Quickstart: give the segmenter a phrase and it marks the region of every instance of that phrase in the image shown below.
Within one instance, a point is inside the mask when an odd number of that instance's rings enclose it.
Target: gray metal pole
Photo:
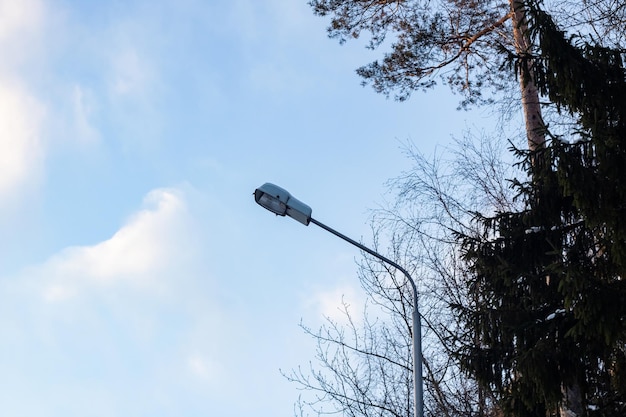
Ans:
[[[364,246],[358,242],[350,238],[314,219],[310,217],[310,222],[318,226],[353,245],[373,256],[391,265],[403,273],[409,281],[412,287],[414,308],[413,309],[412,323],[413,327],[412,335],[413,355],[413,373],[414,395],[414,417],[424,417],[423,388],[422,351],[421,344],[422,340],[421,329],[421,318],[418,307],[418,297],[417,288],[415,282],[407,271],[395,262],[372,250]]]

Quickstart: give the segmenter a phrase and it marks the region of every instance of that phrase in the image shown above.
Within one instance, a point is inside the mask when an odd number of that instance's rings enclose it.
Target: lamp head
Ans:
[[[265,183],[254,191],[255,200],[258,204],[277,215],[284,216],[286,215],[305,225],[309,224],[311,218],[312,210],[309,206],[296,199],[288,192],[282,188],[270,183]]]

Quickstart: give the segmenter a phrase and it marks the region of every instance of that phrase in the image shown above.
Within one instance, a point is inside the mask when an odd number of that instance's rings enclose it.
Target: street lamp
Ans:
[[[407,271],[395,262],[366,247],[352,239],[329,227],[311,217],[312,209],[307,205],[292,196],[282,188],[270,183],[266,183],[254,191],[255,200],[258,204],[277,215],[290,217],[307,226],[312,223],[318,226],[388,264],[405,274],[411,285],[413,294],[413,315],[412,320],[413,330],[412,334],[413,354],[414,416],[423,417],[423,384],[421,346],[421,319],[418,308],[418,296],[415,282]]]

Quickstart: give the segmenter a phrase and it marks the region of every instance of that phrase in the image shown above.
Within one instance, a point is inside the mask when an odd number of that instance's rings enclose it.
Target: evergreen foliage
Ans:
[[[624,66],[625,51],[601,46],[578,37],[567,37],[541,8],[541,2],[528,2],[528,24],[538,52],[532,56],[516,57],[518,69],[522,60],[532,60],[532,75],[542,94],[561,111],[574,117],[576,124],[569,137],[553,136],[545,148],[533,152],[516,151],[529,180],[512,183],[525,207],[519,212],[501,212],[489,217],[476,214],[476,222],[482,226],[480,235],[459,235],[465,259],[472,269],[467,291],[474,303],[471,307],[456,306],[472,334],[471,341],[480,340],[480,344],[466,343],[460,354],[462,365],[482,384],[495,392],[507,416],[543,416],[559,414],[568,390],[579,392],[583,416],[626,416],[626,210],[626,70]]]
[[[500,68],[506,55],[503,50],[514,49],[510,29],[510,9],[509,0],[441,0],[437,1],[421,0],[387,0],[373,1],[351,0],[309,0],[316,15],[331,17],[328,34],[342,43],[355,38],[367,38],[367,44],[370,49],[380,48],[386,51],[382,58],[361,67],[357,71],[364,83],[372,86],[376,92],[394,96],[398,100],[406,100],[412,92],[429,89],[441,81],[463,95],[462,106],[491,103],[490,93],[509,87],[509,77],[503,77]]]

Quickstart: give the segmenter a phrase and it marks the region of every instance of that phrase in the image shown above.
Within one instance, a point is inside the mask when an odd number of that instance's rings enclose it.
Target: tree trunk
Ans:
[[[531,59],[523,59],[521,64],[519,77],[520,81],[521,97],[529,150],[534,151],[544,147],[545,139],[544,125],[537,87],[535,83],[532,68],[533,63]],[[516,52],[520,57],[529,57],[531,52],[531,48],[523,1],[517,0],[509,0],[511,11],[514,41]]]
[[[577,383],[567,387],[562,387],[563,399],[563,403],[560,408],[560,413],[561,417],[583,417],[583,410],[582,397],[580,387]]]
[[[531,47],[523,1],[517,0],[510,0],[514,42],[517,55],[526,59],[521,60],[519,77],[520,83],[522,105],[529,150],[534,151],[541,149],[545,146],[545,127],[542,116],[542,111],[539,96],[532,69],[533,61],[530,57]],[[579,384],[574,385],[562,387],[562,404],[559,411],[561,417],[583,417],[582,395]]]

